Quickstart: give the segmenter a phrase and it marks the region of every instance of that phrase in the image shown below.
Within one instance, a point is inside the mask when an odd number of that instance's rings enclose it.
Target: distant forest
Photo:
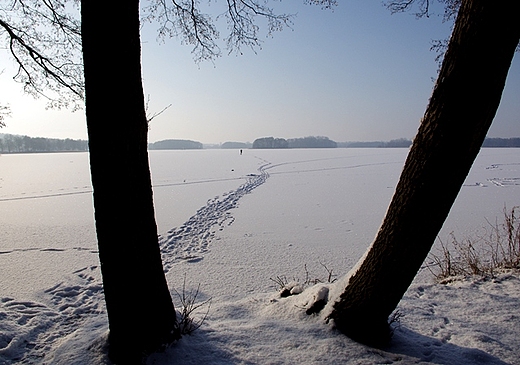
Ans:
[[[337,143],[333,141],[326,137],[318,137],[311,136],[307,137],[289,139],[269,137],[265,137],[256,139],[253,143],[252,148],[255,149],[274,149],[297,148],[334,148],[338,147]]]
[[[203,149],[203,144],[199,142],[195,141],[187,140],[173,139],[164,140],[158,141],[154,143],[149,143],[148,147],[149,150],[179,150],[198,149]]]
[[[382,141],[360,142],[342,142],[338,143],[338,147],[345,148],[406,148],[411,147],[412,141],[407,139],[401,138],[402,139],[397,139],[386,142]]]
[[[34,137],[5,134],[0,134],[0,153],[33,153],[56,152],[79,152],[88,151],[88,142],[85,140],[63,139],[54,139],[39,137]]]
[[[252,148],[257,149],[274,149],[297,148],[399,148],[397,147],[405,148],[409,147],[412,142],[406,139],[398,139],[387,142],[380,141],[366,142],[335,142],[326,137],[317,137],[312,136],[308,137],[288,139],[269,137],[265,137],[257,139],[254,142]]]
[[[483,147],[520,147],[520,138],[486,138],[483,144]]]
[[[406,139],[397,139],[386,142],[382,141],[360,142],[335,142],[326,137],[308,137],[287,139],[270,137],[263,137],[255,140],[253,144],[249,142],[226,142],[220,145],[211,145],[211,148],[232,149],[277,149],[300,148],[409,148],[413,141]],[[0,134],[0,153],[6,154],[13,153],[34,153],[57,152],[81,152],[88,151],[88,141],[84,140],[64,139],[56,139],[5,134]],[[197,141],[175,139],[168,139],[149,144],[149,150],[182,150],[210,148]],[[486,138],[482,147],[494,148],[520,147],[520,138]]]
[[[342,142],[338,143],[338,147],[347,148],[406,148],[411,147],[412,141],[407,139],[401,138],[403,139],[397,139],[386,142],[381,141],[363,142]],[[520,147],[520,138],[486,138],[482,146],[482,147],[489,148],[495,147],[499,148],[516,147]]]
[[[225,149],[248,149],[252,148],[252,144],[248,142],[247,143],[239,142],[224,142],[220,147],[220,148]]]

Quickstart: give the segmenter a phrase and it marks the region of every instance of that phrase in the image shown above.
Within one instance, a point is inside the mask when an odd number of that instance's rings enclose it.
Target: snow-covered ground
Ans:
[[[208,315],[200,329],[182,339],[165,352],[152,355],[148,364],[391,364],[520,364],[520,275],[506,272],[491,280],[469,279],[445,285],[435,284],[428,270],[422,270],[397,308],[402,316],[389,348],[378,350],[358,344],[338,333],[323,321],[328,307],[319,315],[306,315],[304,311],[322,286],[328,286],[332,296],[341,289],[342,278],[355,265],[375,236],[396,185],[407,151],[403,149],[337,149],[329,150],[244,150],[244,154],[227,150],[177,151],[150,151],[157,219],[165,268],[171,289],[181,290],[185,276],[187,292],[200,286],[199,301],[211,299]],[[87,154],[0,155],[0,344],[0,364],[108,364],[104,343],[108,330],[97,258]],[[487,222],[501,216],[504,206],[520,205],[520,149],[484,149],[475,164],[439,236],[446,239],[452,231],[460,238],[484,232]],[[273,280],[280,276],[288,280],[327,279],[327,268],[340,278],[335,284],[318,284],[293,297],[280,298]],[[209,308],[204,305],[195,317],[202,317]]]

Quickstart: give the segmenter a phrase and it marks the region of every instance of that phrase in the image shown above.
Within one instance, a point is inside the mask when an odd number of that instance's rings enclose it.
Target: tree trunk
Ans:
[[[479,151],[499,105],[506,78],[520,35],[520,25],[518,18],[520,4],[519,0],[463,0],[433,94],[407,159],[394,195],[380,230],[357,272],[353,275],[329,316],[338,329],[353,339],[374,346],[382,345],[389,340],[388,318],[394,310],[426,258]]]
[[[91,173],[94,195],[95,220],[104,290],[109,322],[109,355],[115,363],[139,363],[143,353],[154,350],[176,338],[178,333],[175,311],[164,274],[160,255],[154,211],[147,147],[147,123],[141,75],[139,8],[139,0],[88,0],[81,3],[82,33],[86,102],[86,112],[89,142]]]

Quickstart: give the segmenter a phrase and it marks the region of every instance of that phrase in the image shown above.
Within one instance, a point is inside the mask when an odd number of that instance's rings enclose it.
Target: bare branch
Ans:
[[[435,0],[392,0],[390,1],[386,1],[385,5],[392,13],[396,13],[410,11],[416,6],[418,9],[414,14],[417,18],[428,17],[432,14],[432,5]],[[439,3],[444,5],[444,20],[447,21],[454,19],[457,13],[461,3],[461,0],[436,0]]]
[[[256,24],[259,19],[264,19],[267,23],[265,30],[265,35],[270,36],[275,32],[291,26],[294,15],[288,14],[278,14],[268,5],[266,0],[230,0],[222,1],[223,10],[215,19],[201,11],[201,5],[199,0],[150,0],[143,10],[143,20],[150,22],[154,21],[159,23],[158,37],[163,40],[167,37],[179,37],[182,43],[193,46],[192,53],[197,63],[203,60],[213,60],[221,55],[221,50],[217,43],[220,35],[216,24],[223,18],[226,22],[228,31],[224,41],[229,53],[235,52],[239,54],[244,46],[255,51],[261,47],[260,26]],[[318,4],[325,8],[330,8],[336,4],[336,0],[304,0],[310,4]]]
[[[77,18],[67,12],[67,5],[72,0],[12,0],[0,5],[0,35],[14,60],[18,70],[12,79],[23,84],[24,91],[36,97],[42,96],[47,98],[49,107],[66,107],[70,106],[74,109],[79,108],[83,103],[83,79],[81,53],[81,43],[80,24]]]
[[[393,13],[405,12],[406,11],[411,11],[416,5],[418,9],[414,14],[417,18],[428,17],[433,13],[431,6],[435,0],[391,0],[385,3],[386,7]],[[443,21],[451,21],[456,17],[462,0],[436,0],[439,3],[444,5]],[[436,53],[435,59],[440,68],[444,54],[447,48],[448,40],[444,39],[445,40],[433,40],[432,45],[430,49]]]
[[[149,106],[150,98],[148,95],[145,105],[146,116],[148,124],[155,118],[160,115],[172,106],[172,104],[170,104],[158,112],[156,112],[150,116],[148,116]]]
[[[4,119],[11,116],[11,110],[9,105],[0,105],[0,128],[5,127],[5,124]]]
[[[273,9],[256,1],[250,0],[243,0],[239,1],[231,0],[227,1],[228,6],[227,11],[222,15],[227,19],[229,34],[226,38],[226,42],[229,53],[234,52],[240,53],[241,46],[247,46],[254,51],[261,46],[261,41],[258,34],[261,29],[256,24],[256,20],[259,16],[267,21],[267,28],[266,30],[267,36],[271,36],[274,32],[283,30],[286,27],[291,27],[294,15],[288,14],[278,14],[274,13]]]
[[[181,39],[181,43],[193,46],[192,53],[197,62],[208,59],[216,59],[220,54],[220,50],[214,41],[220,36],[210,16],[199,11],[199,3],[195,0],[151,0],[148,5],[143,10],[144,15],[143,20],[149,22],[155,21],[159,24],[158,35],[159,39],[163,40],[167,37],[177,37]]]
[[[32,46],[28,44],[16,33],[14,28],[0,19],[0,25],[9,35],[10,40],[9,44],[9,48],[19,67],[18,74],[24,73],[28,79],[30,84],[34,82],[31,73],[27,68],[24,61],[19,56],[17,52],[18,47],[25,51],[32,61],[34,61],[43,71],[47,75],[55,79],[59,84],[68,89],[76,95],[81,96],[81,92],[75,89],[76,85],[72,85],[63,79],[66,77],[61,70],[62,66],[54,64],[52,60],[45,56]]]
[[[390,1],[386,3],[387,8],[393,13],[404,12],[410,10],[415,3],[419,3],[418,4],[419,11],[415,13],[416,17],[420,18],[425,16],[427,17],[429,16],[430,2],[429,0],[400,0],[396,1]]]
[[[322,7],[322,9],[332,9],[333,7],[338,5],[337,1],[335,0],[305,0],[304,4],[317,5],[318,5]]]

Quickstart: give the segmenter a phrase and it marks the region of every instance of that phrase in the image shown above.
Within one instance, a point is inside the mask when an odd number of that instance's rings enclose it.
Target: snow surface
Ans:
[[[235,150],[171,151],[152,151],[150,155],[158,226],[166,274],[175,302],[185,274],[188,292],[200,285],[199,301],[211,298],[210,307],[203,306],[195,317],[200,318],[209,310],[207,319],[195,333],[184,337],[165,352],[150,355],[148,364],[394,364],[520,364],[520,279],[518,273],[504,272],[492,280],[468,278],[445,285],[435,284],[428,270],[421,271],[399,305],[400,323],[388,348],[378,350],[361,345],[336,332],[324,319],[336,294],[342,291],[347,275],[374,238],[395,188],[407,151],[403,149],[337,149],[329,150],[245,150],[242,156]],[[107,322],[97,258],[87,154],[0,155],[0,214],[2,218],[0,256],[0,364],[110,364],[106,357]],[[453,231],[459,238],[485,231],[486,222],[501,216],[503,208],[520,205],[520,149],[484,149],[475,163],[439,236],[444,239]],[[281,299],[273,279],[279,278],[302,283],[307,279],[327,279],[329,269],[337,282],[308,285],[302,293]],[[329,297],[329,304],[320,314],[306,315],[306,310],[316,298]]]

